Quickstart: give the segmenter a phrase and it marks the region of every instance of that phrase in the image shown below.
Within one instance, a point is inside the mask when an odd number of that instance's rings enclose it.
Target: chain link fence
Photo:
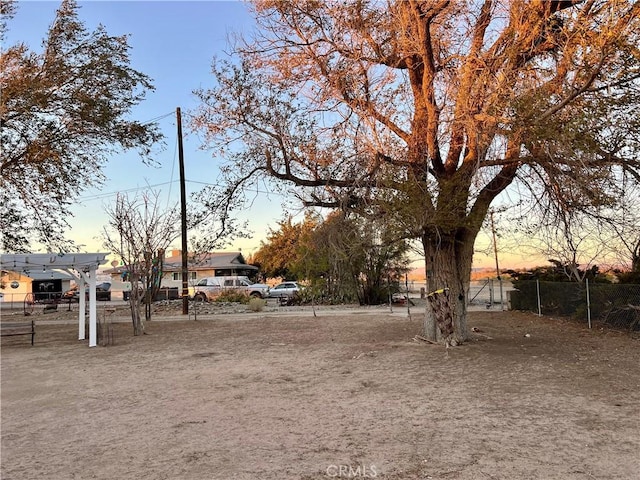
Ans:
[[[542,315],[553,315],[570,316],[586,322],[590,329],[594,320],[619,328],[634,330],[640,330],[640,285],[626,284],[591,283],[587,281],[583,283],[559,282],[548,282],[535,280],[513,282],[515,290],[509,293],[509,301],[510,309],[532,311]]]
[[[469,287],[468,298],[467,307],[474,310],[483,309],[507,310],[508,306],[508,297],[509,293],[514,288],[510,279],[506,280],[496,277],[479,280],[471,280]],[[411,281],[407,283],[407,292],[411,298],[425,298],[429,292],[425,282]],[[400,291],[404,294],[404,288]]]
[[[468,300],[467,305],[469,309],[491,309],[506,310],[508,307],[508,298],[511,292],[514,288],[511,281],[500,278],[489,278],[482,280],[472,280],[469,285]]]

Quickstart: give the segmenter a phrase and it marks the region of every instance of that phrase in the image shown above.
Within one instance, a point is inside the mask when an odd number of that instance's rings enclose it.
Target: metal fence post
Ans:
[[[541,303],[540,290],[540,286],[539,279],[536,279],[536,286],[537,296],[538,312],[538,316],[542,316],[541,311]]]
[[[489,308],[493,309],[494,303],[495,302],[494,295],[493,280],[489,278],[488,280],[489,290]]]

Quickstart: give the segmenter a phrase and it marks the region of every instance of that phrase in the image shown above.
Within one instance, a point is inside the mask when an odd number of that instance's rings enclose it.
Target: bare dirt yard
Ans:
[[[31,348],[28,337],[3,337],[1,355],[1,479],[174,479],[178,480],[379,478],[384,479],[640,479],[640,338],[631,334],[587,327],[569,321],[514,312],[471,312],[469,325],[479,330],[465,346],[448,349],[413,339],[420,332],[421,312],[355,310],[347,311],[301,311],[295,314],[262,313],[205,316],[196,321],[154,320],[147,325],[148,335],[133,337],[130,323],[114,323],[114,345],[92,348],[78,339],[77,325],[39,318],[35,346]]]

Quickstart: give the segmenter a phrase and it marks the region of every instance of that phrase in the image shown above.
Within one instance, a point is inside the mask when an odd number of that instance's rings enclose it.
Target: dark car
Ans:
[[[107,282],[104,282],[96,285],[96,301],[111,301],[111,284]],[[79,302],[79,294],[77,286],[63,293],[62,298],[61,296],[63,302]],[[85,287],[85,297],[88,301],[89,297],[89,287]]]

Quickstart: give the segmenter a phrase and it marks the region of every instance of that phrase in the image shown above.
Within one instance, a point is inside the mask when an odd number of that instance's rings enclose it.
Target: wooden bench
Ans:
[[[31,345],[34,346],[35,327],[35,323],[33,319],[29,322],[0,322],[0,335],[3,336],[31,335]]]

